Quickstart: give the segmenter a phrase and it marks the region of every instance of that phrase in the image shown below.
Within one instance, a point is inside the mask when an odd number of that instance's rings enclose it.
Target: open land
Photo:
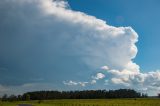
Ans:
[[[155,98],[149,99],[150,98],[146,99],[71,99],[55,100],[43,100],[27,101],[23,101],[7,102],[0,102],[0,106],[160,106],[160,99],[153,99]]]

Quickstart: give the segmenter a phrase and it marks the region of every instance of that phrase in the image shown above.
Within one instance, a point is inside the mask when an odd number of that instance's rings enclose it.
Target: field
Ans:
[[[34,106],[160,106],[160,99],[92,99],[94,100],[84,99],[85,100],[80,99],[80,100],[71,99],[69,100],[51,100],[35,101],[27,101],[11,102],[0,102],[0,106],[18,106],[18,104],[32,104]]]

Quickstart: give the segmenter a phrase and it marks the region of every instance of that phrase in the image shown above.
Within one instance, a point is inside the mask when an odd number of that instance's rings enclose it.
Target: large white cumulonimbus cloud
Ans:
[[[76,82],[70,79],[65,79],[71,81],[67,82],[62,82],[66,85],[74,85],[91,86],[97,84],[97,80],[107,80],[108,85],[112,86],[117,85],[117,86],[122,85],[126,87],[132,87],[140,89],[154,90],[154,92],[156,88],[157,92],[160,88],[160,72],[158,71],[155,72],[141,73],[137,64],[132,61],[136,56],[137,52],[137,48],[135,44],[138,40],[138,36],[136,32],[130,27],[116,27],[109,25],[104,21],[93,16],[88,15],[84,13],[71,10],[68,3],[64,1],[52,0],[1,0],[0,4],[0,55],[1,63],[10,61],[11,62],[18,62],[22,69],[30,67],[25,65],[30,63],[31,65],[36,63],[37,67],[42,65],[47,66],[53,62],[54,64],[62,62],[61,66],[56,65],[55,67],[50,66],[52,70],[56,69],[55,74],[59,72],[59,67],[63,67],[68,61],[63,62],[68,56],[70,60],[78,60],[78,63],[85,64],[91,70],[100,69],[104,73],[98,72],[94,78],[88,75],[91,79],[91,81],[80,81]],[[75,74],[76,73],[82,73],[76,71],[80,67],[74,68],[76,67],[67,67],[66,72],[61,74],[69,73],[69,69],[75,68]],[[34,71],[43,69],[37,69],[34,65],[30,74],[34,73]],[[31,71],[31,68],[27,69]]]

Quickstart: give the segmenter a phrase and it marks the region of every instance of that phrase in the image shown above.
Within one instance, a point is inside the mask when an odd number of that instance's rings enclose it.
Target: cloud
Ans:
[[[102,79],[105,78],[105,75],[101,73],[97,73],[96,76],[91,77],[96,80]]]
[[[3,92],[7,92],[8,90],[8,88],[2,85],[0,85],[0,94],[3,93]],[[0,96],[1,96],[2,95],[0,95]]]
[[[84,86],[82,87],[86,86],[86,84],[90,83],[88,82],[79,82],[71,81],[71,80],[67,82],[65,81],[62,82],[66,85],[73,86],[77,85]]]
[[[107,66],[102,66],[101,69],[104,70],[109,70],[109,67]]]
[[[71,81],[63,81],[63,84],[66,85],[71,86],[75,86],[79,85],[83,87],[85,87],[87,83],[87,85],[92,85],[97,83],[97,80],[100,80],[105,78],[105,75],[102,73],[97,73],[96,76],[92,76],[92,80],[87,82],[80,82],[69,80]]]
[[[53,90],[52,88],[55,88],[54,90],[60,90],[62,89],[56,89],[56,86],[57,85],[55,85],[51,83],[44,83],[40,82],[42,83],[27,83],[20,85],[13,85],[15,86],[12,85],[8,86],[0,85],[0,97],[1,97],[5,94],[10,95],[15,94],[16,95],[23,94],[25,92],[35,91],[48,90]]]
[[[96,80],[92,80],[91,83],[92,84],[96,84],[97,81]]]
[[[112,84],[119,85],[123,85],[123,87],[127,87],[139,90],[143,92],[146,92],[150,94],[148,95],[157,95],[157,94],[160,90],[160,72],[159,70],[155,71],[152,71],[145,73],[140,72],[139,67],[139,66],[134,63],[130,63],[128,64],[127,64],[125,69],[121,70],[108,70],[107,72],[111,77],[108,81],[107,83]]]
[[[97,80],[102,79],[110,85],[108,87],[112,88],[126,86],[134,87],[140,89],[155,89],[159,90],[159,71],[145,73],[141,73],[137,64],[132,61],[135,58],[138,51],[135,44],[138,40],[138,34],[130,27],[116,27],[108,25],[106,21],[97,18],[86,14],[85,13],[71,10],[69,5],[66,1],[50,0],[0,0],[0,67],[5,67],[6,71],[0,71],[0,84],[11,86],[21,86],[30,83],[54,83],[56,89],[65,88],[61,84],[63,80],[65,85],[78,85],[85,86],[98,85]],[[90,77],[95,73],[96,73],[94,78]],[[74,79],[67,82],[65,81],[69,79]],[[31,79],[44,79],[42,80],[33,80]],[[100,87],[105,88],[107,86],[98,86]],[[96,72],[98,68],[100,72]]]
[[[82,86],[86,86],[87,83],[88,85],[88,82],[80,82],[78,83]]]
[[[66,82],[64,81],[62,82],[66,85],[78,85],[78,83],[73,81]]]

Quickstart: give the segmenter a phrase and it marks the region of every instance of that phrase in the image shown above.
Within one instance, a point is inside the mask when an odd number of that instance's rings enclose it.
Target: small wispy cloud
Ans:
[[[98,82],[95,80],[91,80],[91,84],[96,84]]]
[[[87,85],[86,84],[90,83],[88,82],[78,82],[70,80],[71,81],[66,82],[68,81],[63,81],[64,86],[65,85],[72,86],[79,85],[83,87]]]
[[[102,66],[101,69],[104,70],[109,70],[109,67],[107,66]]]
[[[92,76],[93,79],[97,80],[105,78],[105,75],[102,73],[97,73],[96,76]]]

